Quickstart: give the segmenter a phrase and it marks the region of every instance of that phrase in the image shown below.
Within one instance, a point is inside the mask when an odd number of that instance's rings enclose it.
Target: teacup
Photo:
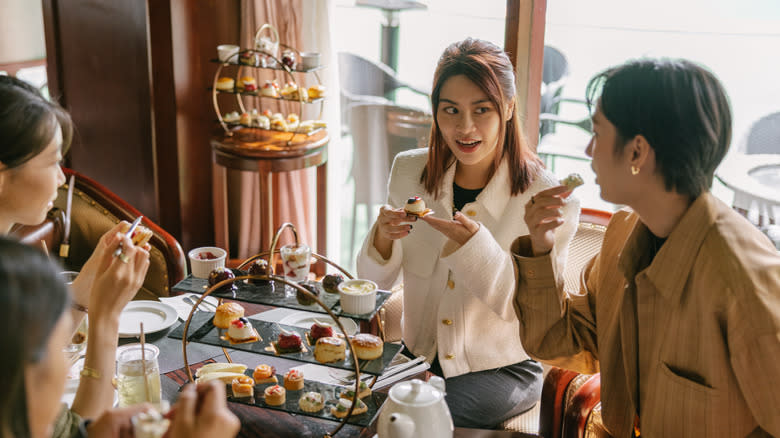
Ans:
[[[318,67],[320,64],[320,53],[316,52],[300,52],[300,62],[302,70],[306,70]]]
[[[217,46],[218,57],[221,62],[226,62],[237,63],[237,55],[240,48],[236,45],[224,44]]]

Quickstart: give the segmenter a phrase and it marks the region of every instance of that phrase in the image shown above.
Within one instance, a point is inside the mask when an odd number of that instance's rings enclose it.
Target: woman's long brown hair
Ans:
[[[506,53],[497,46],[489,42],[477,39],[468,38],[448,46],[440,58],[434,76],[431,100],[434,123],[431,128],[428,160],[421,176],[421,182],[427,191],[438,198],[441,191],[441,182],[446,171],[456,160],[446,143],[438,126],[437,110],[439,105],[441,88],[448,78],[462,74],[483,90],[499,113],[502,121],[499,131],[498,141],[501,146],[501,152],[496,154],[489,178],[491,178],[502,159],[508,160],[511,183],[511,192],[513,196],[526,190],[533,180],[535,175],[542,166],[541,161],[529,147],[521,129],[518,113],[511,104],[516,95],[513,67]],[[507,114],[507,107],[512,114]]]

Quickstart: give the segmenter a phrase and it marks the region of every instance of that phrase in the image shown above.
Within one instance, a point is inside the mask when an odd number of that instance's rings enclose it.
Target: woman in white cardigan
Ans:
[[[432,365],[430,370],[447,380],[447,399],[456,427],[495,427],[503,421],[530,408],[540,399],[542,368],[522,350],[512,298],[516,278],[508,249],[515,237],[529,233],[523,219],[525,205],[533,193],[560,184],[547,172],[524,140],[515,106],[515,79],[511,63],[502,49],[486,41],[467,39],[449,46],[440,58],[434,78],[432,101],[434,121],[429,148],[405,152],[397,155],[390,175],[388,205],[383,206],[357,258],[358,276],[374,280],[383,290],[404,281],[403,341],[413,355],[423,355]],[[575,230],[579,208],[577,201],[571,198],[563,208],[564,223],[556,232],[557,264],[563,268],[567,246]],[[434,213],[421,219],[405,213],[403,206],[413,196],[420,196]]]

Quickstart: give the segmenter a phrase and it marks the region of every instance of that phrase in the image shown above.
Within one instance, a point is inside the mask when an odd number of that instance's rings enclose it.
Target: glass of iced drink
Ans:
[[[159,350],[155,345],[145,344],[143,348],[144,356],[142,361],[142,349],[141,344],[130,344],[119,348],[117,358],[117,386],[119,398],[119,407],[124,407],[146,402],[159,405],[161,398],[161,388],[158,358]]]

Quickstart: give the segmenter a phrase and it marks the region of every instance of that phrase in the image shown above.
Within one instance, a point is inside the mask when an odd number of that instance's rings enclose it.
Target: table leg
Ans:
[[[273,186],[272,173],[261,169],[259,172],[259,203],[261,219],[260,228],[260,245],[261,251],[269,250],[274,234],[273,193]]]
[[[230,258],[228,218],[227,181],[227,169],[219,164],[214,160],[212,168],[212,179],[214,222],[215,245],[225,250],[228,254],[228,258]]]

